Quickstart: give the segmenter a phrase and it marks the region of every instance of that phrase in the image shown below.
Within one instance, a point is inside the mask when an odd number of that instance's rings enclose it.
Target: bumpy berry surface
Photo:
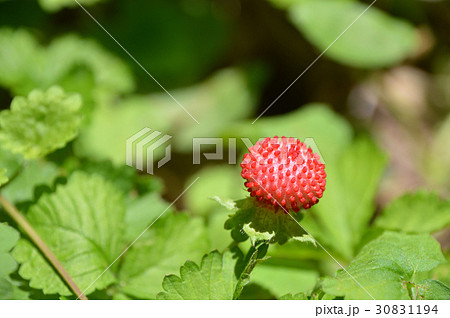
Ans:
[[[259,141],[253,146],[249,148],[249,153],[246,153],[241,164],[242,170],[241,176],[247,181],[243,184],[248,188],[251,196],[256,198],[257,201],[266,206],[274,207],[275,211],[282,207],[284,211],[292,210],[297,212],[302,208],[307,209],[316,204],[323,195],[325,189],[326,181],[325,165],[321,163],[319,155],[312,152],[312,149],[298,139],[274,136],[273,138],[266,137],[263,141]]]

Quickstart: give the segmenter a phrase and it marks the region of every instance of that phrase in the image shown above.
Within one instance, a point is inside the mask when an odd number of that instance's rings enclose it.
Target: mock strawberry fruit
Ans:
[[[281,206],[285,212],[291,210],[297,212],[302,208],[307,209],[316,204],[323,195],[325,189],[326,181],[325,165],[321,162],[318,154],[313,152],[306,144],[297,139],[283,137],[279,138],[276,136],[272,138],[267,137],[263,141],[259,141],[253,146],[249,148],[249,153],[246,153],[241,164],[242,170],[241,176],[247,181],[243,184],[248,188],[251,196],[256,198],[258,202],[266,206],[274,207],[275,211]]]

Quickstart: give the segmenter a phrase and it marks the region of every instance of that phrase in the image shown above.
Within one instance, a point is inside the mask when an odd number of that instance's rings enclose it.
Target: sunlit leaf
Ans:
[[[67,91],[77,92],[83,96],[83,107],[86,117],[90,116],[90,111],[95,108],[103,95],[113,95],[130,92],[134,87],[134,81],[127,65],[102,47],[97,42],[82,38],[76,35],[67,35],[56,39],[47,46],[41,46],[32,34],[22,29],[14,30],[2,28],[0,32],[0,84],[11,91],[15,95],[26,95],[34,89],[47,89],[54,85],[59,85]],[[68,1],[75,5],[75,1]]]
[[[437,280],[430,279],[422,281],[417,283],[418,287],[418,291],[417,296],[418,299],[431,300],[450,300],[450,289],[447,285]]]
[[[304,293],[290,294],[292,293],[284,295],[279,298],[281,300],[308,300],[308,297],[306,293]]]
[[[123,247],[121,240],[121,235],[123,228],[124,207],[122,201],[121,195],[115,188],[98,176],[89,176],[80,173],[72,175],[67,185],[59,186],[54,194],[44,194],[37,203],[30,208],[27,216],[28,220],[56,256],[80,289],[85,290],[92,283],[99,278],[86,293],[89,294],[95,290],[104,288],[115,281],[112,268],[99,277],[121,252]],[[20,264],[19,274],[24,278],[30,280],[30,286],[37,289],[42,289],[45,294],[72,295],[69,290],[50,264],[46,261],[38,250],[27,240],[21,239],[13,251],[13,255]]]
[[[244,72],[232,69],[228,69],[219,72],[202,83],[186,88],[172,91],[184,108],[201,124],[196,123],[192,118],[165,93],[161,93],[144,96],[130,96],[116,103],[112,101],[99,108],[94,112],[90,126],[83,130],[76,144],[77,154],[99,159],[108,159],[116,163],[124,164],[126,156],[126,140],[145,127],[173,136],[170,142],[173,149],[184,152],[192,153],[192,138],[197,137],[203,137],[220,136],[225,129],[232,123],[249,115],[253,106],[253,94],[249,91]],[[155,151],[154,160],[164,155],[164,146]]]
[[[36,189],[39,186],[43,186],[52,187],[55,179],[58,175],[58,169],[57,165],[51,162],[33,161],[27,163],[17,176],[6,185],[2,190],[2,194],[10,201],[15,203],[17,202],[32,201],[35,199]]]
[[[209,249],[209,245],[207,233],[203,221],[199,218],[191,218],[185,214],[176,214],[169,212],[165,212],[170,214],[164,215],[153,224],[146,232],[128,251],[123,260],[119,275],[121,292],[137,298],[148,299],[154,299],[156,295],[161,289],[161,281],[164,276],[177,271],[179,267],[186,259],[197,260]],[[144,211],[150,210],[152,206],[148,206]],[[164,212],[158,210],[157,214]],[[154,212],[149,212],[154,216]]]
[[[217,251],[213,251],[203,257],[200,266],[191,261],[187,261],[180,269],[180,277],[173,275],[169,275],[164,278],[163,287],[165,291],[158,294],[157,298],[165,300],[183,299],[204,300],[231,300],[233,297],[236,281],[234,270],[235,263],[230,252],[226,252],[222,254]]]
[[[250,278],[250,282],[255,283],[269,290],[275,297],[280,297],[293,290],[299,291],[306,291],[310,290],[314,287],[319,276],[317,271],[309,269],[295,268],[283,266],[269,265],[262,264],[264,265],[257,266],[253,271]]]
[[[0,139],[3,147],[10,150],[15,153],[19,153],[28,159],[32,159],[42,157],[55,150],[63,147],[76,136],[82,117],[80,113],[81,103],[81,99],[79,95],[75,94],[66,94],[60,87],[52,87],[46,91],[34,90],[26,97],[17,97],[12,101],[10,110],[5,110],[0,113]]]
[[[323,197],[318,204],[305,214],[305,218],[302,223],[308,231],[320,242],[331,246],[347,259],[351,259],[364,233],[375,210],[374,199],[380,180],[386,164],[386,158],[373,142],[366,138],[358,138],[345,151],[337,161],[330,161],[326,163],[327,181],[326,189]]]
[[[19,234],[16,230],[4,223],[0,223],[0,299],[12,299],[13,295],[14,287],[8,279],[8,275],[16,270],[17,264],[13,257],[9,253],[19,239]]]
[[[376,221],[376,225],[386,229],[415,233],[429,233],[437,231],[444,228],[450,224],[450,201],[441,200],[437,194],[424,191],[414,193],[405,195],[391,202],[383,211],[381,215]]]
[[[272,209],[270,209],[259,206],[254,198],[249,198],[242,200],[236,201],[234,206],[229,210],[233,212],[225,223],[225,229],[231,230],[231,236],[238,242],[244,241],[249,238],[253,244],[258,241],[265,240],[275,243],[283,244],[292,238],[302,240],[306,233],[298,223],[303,218],[303,213],[298,213],[286,214],[281,210],[276,212]]]
[[[290,7],[289,11],[291,19],[305,37],[315,45],[321,52],[331,46],[325,55],[339,62],[350,66],[366,68],[376,68],[390,66],[400,62],[411,55],[417,46],[415,30],[413,26],[405,21],[390,16],[374,7],[367,10],[354,25],[350,26],[364,11],[369,6],[356,1],[314,0],[310,1],[303,1],[299,4]],[[349,27],[350,27],[339,39],[337,38]]]
[[[48,11],[52,12],[57,11],[65,7],[74,7],[78,6],[76,2],[71,0],[39,0],[39,2],[42,8]],[[81,5],[86,6],[92,5],[101,1],[106,1],[104,0],[78,0],[78,1]]]
[[[343,296],[347,299],[371,299],[371,295],[376,299],[410,299],[409,289],[416,286],[416,277],[420,277],[420,273],[427,272],[446,261],[441,252],[439,243],[427,234],[415,235],[410,235],[392,232],[385,232],[384,234],[365,246],[347,268],[348,273],[339,269],[335,278],[325,278],[322,283],[323,289],[326,293],[338,296]]]
[[[170,214],[174,212],[174,208],[169,208],[169,204],[161,198],[160,194],[151,192],[141,196],[128,204],[127,207],[124,221],[125,225],[125,229],[124,238],[131,242],[135,240],[153,221],[164,212],[165,213]]]
[[[7,183],[9,179],[6,174],[7,173],[7,169],[5,168],[0,168],[0,186],[1,186],[6,183]]]

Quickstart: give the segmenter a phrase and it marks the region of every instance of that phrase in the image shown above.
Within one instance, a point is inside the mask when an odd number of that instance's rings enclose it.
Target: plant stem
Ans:
[[[4,196],[0,194],[0,203],[4,208],[9,215],[23,230],[31,240],[39,249],[41,252],[52,265],[66,283],[70,288],[79,298],[83,300],[87,300],[87,298],[75,283],[59,261],[39,235],[34,229],[31,225],[12,203],[9,202]]]
[[[250,280],[250,275],[252,271],[258,263],[263,261],[268,258],[265,258],[269,245],[267,241],[261,241],[254,244],[256,245],[252,245],[244,259],[242,260],[243,264],[241,264],[242,270],[239,271],[240,273],[233,297],[233,301],[239,298],[245,285],[247,285]]]

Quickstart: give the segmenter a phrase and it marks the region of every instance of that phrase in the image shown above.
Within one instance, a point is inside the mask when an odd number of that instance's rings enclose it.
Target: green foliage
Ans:
[[[52,87],[45,91],[35,90],[28,94],[28,98],[22,97],[17,97],[12,101],[10,110],[5,110],[0,113],[0,139],[3,147],[10,150],[15,153],[20,153],[27,159],[33,159],[42,157],[55,150],[63,147],[76,136],[82,117],[79,111],[81,107],[81,99],[79,95],[75,94],[68,95],[60,87]]]
[[[186,201],[188,209],[197,215],[201,215],[209,217],[214,217],[215,214],[220,214],[222,210],[229,211],[226,208],[220,209],[221,207],[213,200],[210,199],[219,193],[223,197],[237,199],[243,199],[247,194],[241,187],[237,186],[241,183],[242,179],[240,175],[240,166],[224,165],[218,165],[220,166],[207,167],[201,170],[196,174],[199,178],[186,194]],[[186,181],[186,187],[194,181],[194,177]]]
[[[306,293],[299,293],[295,294],[288,294],[284,295],[278,299],[283,300],[308,300]]]
[[[8,279],[8,275],[16,270],[17,264],[14,259],[9,253],[19,238],[19,233],[14,229],[3,223],[0,223],[0,299],[11,299],[14,292],[14,287],[10,280]]]
[[[106,96],[130,92],[134,87],[134,80],[125,64],[103,48],[97,43],[91,40],[84,39],[76,35],[68,35],[55,39],[47,46],[41,46],[32,34],[22,29],[14,30],[3,28],[0,32],[0,84],[10,90],[17,95],[26,95],[37,88],[45,90],[54,85],[60,86],[67,91],[77,91],[83,98],[83,111],[88,119],[94,107]]]
[[[231,230],[231,237],[238,242],[244,241],[249,238],[253,244],[258,241],[270,241],[270,243],[275,243],[284,244],[287,240],[291,238],[299,240],[303,240],[306,233],[298,223],[302,217],[302,213],[296,213],[286,214],[281,209],[275,213],[274,209],[269,209],[258,206],[253,198],[248,198],[234,203],[229,209],[234,212],[225,223],[225,229]],[[223,204],[221,200],[216,198],[219,203]]]
[[[28,32],[24,30],[13,31],[9,29],[0,29],[0,84],[9,88],[13,88],[17,92],[21,94],[27,94],[30,90],[37,86],[29,85],[30,80],[33,76],[26,77],[32,69],[36,68],[35,64],[39,61],[41,53],[37,54],[38,46],[33,36]],[[22,88],[27,87],[27,89]]]
[[[27,215],[28,220],[57,257],[78,286],[83,290],[87,288],[122,251],[123,245],[118,235],[123,229],[124,208],[121,195],[116,189],[99,177],[78,173],[72,175],[67,185],[59,186],[54,194],[44,194],[35,205],[31,207]],[[35,247],[27,240],[21,239],[14,249],[13,254],[16,259],[21,265],[19,272],[22,277],[30,280],[30,286],[37,289],[42,289],[45,294],[72,295],[60,278]],[[111,271],[107,271],[100,277],[86,293],[90,293],[97,289],[102,289],[114,282],[115,279]]]
[[[447,164],[450,162],[450,148],[442,145],[446,145],[450,137],[450,115],[448,115],[440,125],[433,140],[432,140],[428,154],[424,161],[426,165],[423,173],[423,177],[430,180],[437,190],[441,191],[442,188],[446,189],[450,188],[450,165]],[[447,82],[444,87],[448,87]]]
[[[273,5],[281,9],[286,9],[295,4],[297,4],[310,0],[269,0]]]
[[[213,251],[203,257],[200,266],[191,261],[187,261],[180,269],[180,277],[173,275],[169,275],[164,278],[163,287],[165,291],[158,294],[157,298],[165,300],[183,299],[200,300],[204,299],[227,300],[232,300],[235,287],[237,281],[234,272],[235,263],[230,252],[226,252],[222,254],[217,251]]]
[[[275,296],[283,300],[287,293],[293,290],[298,291],[308,291],[313,289],[319,277],[319,273],[313,269],[305,269],[292,267],[268,265],[264,264],[256,267],[251,275],[250,281],[257,284],[270,291]]]
[[[43,186],[48,188],[52,187],[55,179],[58,175],[58,169],[57,165],[51,162],[37,161],[32,161],[27,163],[17,176],[17,177],[10,181],[2,190],[2,194],[9,200],[13,202],[33,202],[36,194],[37,187],[41,187]]]
[[[169,209],[169,204],[161,198],[159,194],[154,192],[150,192],[130,202],[127,206],[124,222],[125,224],[125,229],[124,238],[129,241],[133,241],[137,237],[162,213],[167,209],[165,213],[170,214],[174,212],[173,209]]]
[[[28,32],[23,30],[0,29],[0,84],[9,88],[16,94],[27,94],[33,89],[37,88],[46,89],[51,86],[57,84],[68,90],[81,90],[83,97],[92,96],[90,92],[94,89],[99,91],[104,90],[120,92],[129,92],[134,86],[133,80],[126,66],[119,60],[95,42],[81,38],[75,35],[68,35],[56,39],[46,48],[39,45],[34,36]]]
[[[39,2],[43,9],[44,9],[51,12],[57,11],[65,7],[76,7],[77,5],[78,4],[74,1],[70,0],[39,0]],[[92,5],[98,2],[103,1],[101,0],[78,0],[79,3],[84,6]]]
[[[121,43],[164,87],[170,91],[174,88],[188,86],[203,80],[211,71],[221,64],[232,39],[234,28],[232,17],[221,11],[222,6],[218,3],[212,3],[208,0],[180,1],[152,0],[136,0],[123,2],[109,2],[117,14],[104,14],[101,18],[101,22],[110,33],[116,37]],[[160,91],[160,89],[139,66],[130,60],[130,64],[139,80],[139,86],[147,91]],[[97,38],[114,49],[110,44],[114,43],[93,23],[88,23],[93,34],[98,34]]]
[[[307,213],[303,222],[305,227],[317,240],[331,246],[348,260],[352,258],[374,211],[374,199],[386,162],[385,157],[377,147],[367,138],[362,138],[354,141],[336,161],[328,161],[326,165],[327,181],[325,193],[319,204],[315,206]]]
[[[6,168],[1,168],[0,171],[0,186],[1,186],[6,183],[7,183],[9,179],[6,174],[7,170]]]
[[[0,143],[0,167],[7,170],[3,174],[9,179],[15,176],[18,172],[20,168],[22,163],[22,159],[20,155],[11,153],[11,152],[4,149]]]
[[[121,93],[126,93],[131,91],[134,87],[134,81],[127,66],[119,59],[107,51],[94,41],[81,38],[76,35],[67,35],[53,41],[47,51],[45,56],[47,64],[53,63],[52,72],[52,78],[46,79],[49,85],[54,81],[58,81],[63,83],[68,86],[82,88],[86,90],[97,89],[101,92],[103,90],[110,92]],[[82,86],[87,76],[92,79],[94,87],[86,87]]]
[[[450,300],[450,288],[446,285],[439,281],[431,279],[429,279],[418,282],[415,291],[415,295],[414,299],[435,300]]]
[[[325,54],[336,61],[353,67],[370,68],[386,67],[400,62],[411,55],[417,46],[414,27],[405,21],[391,17],[378,9],[372,7],[350,28],[333,44]],[[313,43],[321,52],[327,49],[352,23],[368,6],[355,1],[317,0],[300,1],[300,3],[289,8],[289,12],[292,21],[309,41]]]
[[[430,236],[426,234],[409,235],[392,232],[387,232],[362,248],[360,252],[347,268],[347,272],[339,269],[334,278],[325,278],[322,283],[323,290],[327,293],[338,296],[343,296],[347,299],[371,299],[370,295],[377,299],[408,299],[412,297],[411,290],[420,284],[417,280],[421,273],[426,273],[445,261],[441,251],[439,243]],[[428,284],[427,294],[431,294],[436,284]],[[354,279],[364,286],[367,292],[356,283]],[[435,293],[441,293],[440,289]]]
[[[229,208],[220,205],[213,199],[219,192],[222,197],[237,199],[241,199],[245,198],[247,192],[242,188],[236,185],[241,184],[241,177],[238,167],[226,164],[210,167],[206,167],[200,170],[195,176],[199,178],[185,194],[186,208],[194,214],[205,217],[211,245],[221,251],[228,246],[230,242],[230,236],[228,232],[223,230],[225,221],[228,219],[229,209],[235,204],[231,199]],[[186,181],[185,188],[194,182],[194,177]]]
[[[437,194],[424,191],[420,191],[412,194],[406,194],[390,203],[383,211],[381,216],[377,218],[376,225],[385,229],[414,233],[431,233],[442,229],[450,225],[450,202],[441,200]]]
[[[191,87],[173,91],[172,93],[177,99],[182,100],[183,107],[191,113],[200,123],[199,125],[171,99],[161,93],[144,96],[131,96],[119,101],[111,108],[108,102],[104,107],[99,107],[92,116],[92,122],[81,134],[76,146],[77,154],[84,156],[88,156],[100,159],[108,159],[115,163],[123,164],[126,149],[123,145],[129,137],[133,136],[141,127],[147,127],[178,137],[173,139],[173,148],[183,152],[192,151],[192,138],[217,136],[233,122],[250,114],[254,100],[252,92],[249,91],[245,73],[239,70],[228,69],[219,72],[204,82]],[[164,155],[163,150],[155,153],[156,157]],[[214,125],[207,124],[214,122]],[[121,129],[117,129],[120,125]]]
[[[10,227],[4,223],[0,223],[0,277],[2,278],[9,274],[15,270],[17,265],[15,261],[9,253],[10,250],[12,249],[19,238],[19,233],[14,229]]]
[[[392,6],[377,2],[366,11],[370,2],[353,0],[302,0],[234,1],[138,0],[132,1],[78,0],[119,43],[119,47],[73,0],[4,1],[0,2],[0,299],[71,299],[76,298],[43,253],[31,242],[32,233],[17,213],[14,205],[46,243],[81,290],[91,299],[275,299],[298,300],[370,299],[368,292],[377,299],[450,299],[450,255],[448,249],[450,172],[450,116],[448,35],[441,26],[446,17],[441,3],[397,1]],[[289,215],[260,207],[244,190],[239,164],[246,147],[241,137],[253,143],[260,138],[274,135],[295,137],[307,142],[326,164],[327,186],[320,203],[301,213]],[[125,165],[125,141],[145,126],[171,136],[172,159],[151,176]],[[224,138],[224,159],[219,162],[201,157],[201,165],[192,165],[192,139],[196,137]],[[226,163],[232,141],[236,140],[237,164]],[[392,197],[419,187],[430,190]],[[214,146],[202,145],[202,154],[215,152]],[[193,115],[199,124],[178,106],[173,97]],[[162,146],[154,154],[157,161],[165,152]],[[348,274],[335,263],[345,264]],[[313,67],[304,70],[318,56]],[[191,188],[179,196],[195,180]]]
[[[119,277],[120,281],[119,285],[122,292],[133,297],[147,299],[154,299],[159,291],[162,278],[167,274],[177,271],[179,267],[186,259],[197,260],[209,249],[209,245],[207,233],[203,221],[199,218],[190,218],[185,214],[177,214],[171,213],[162,217],[129,249],[124,257],[120,270]],[[159,215],[165,210],[155,210]],[[144,211],[150,211],[147,207]],[[150,219],[146,223],[151,224]]]

